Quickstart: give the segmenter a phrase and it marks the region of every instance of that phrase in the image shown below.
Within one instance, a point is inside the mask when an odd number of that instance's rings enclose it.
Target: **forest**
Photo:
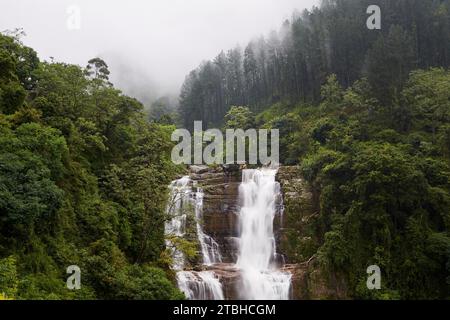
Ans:
[[[194,121],[202,121],[207,128],[279,129],[281,164],[297,166],[313,193],[317,218],[312,228],[302,231],[309,239],[307,244],[294,233],[289,248],[300,264],[315,255],[323,269],[335,273],[346,280],[351,299],[447,299],[450,295],[450,0],[323,0],[319,6],[293,15],[268,36],[256,38],[246,46],[223,51],[188,74],[181,89],[178,108],[149,119],[148,112],[138,100],[125,95],[111,83],[107,61],[94,57],[85,67],[53,61],[40,61],[35,50],[22,44],[20,32],[0,33],[0,299],[183,299],[184,295],[178,290],[165,243],[164,227],[170,182],[184,172],[184,168],[173,164],[170,157],[172,148],[171,133],[177,128],[193,129]],[[382,290],[366,291],[367,262],[381,267],[385,281]],[[66,268],[77,264],[83,271],[83,289],[71,291],[66,288]],[[382,14],[382,30],[368,30],[366,7],[379,4]],[[295,226],[298,219],[292,215],[290,223]]]
[[[170,160],[172,127],[148,123],[141,102],[124,95],[108,81],[109,73],[107,64],[99,58],[92,59],[85,68],[70,64],[39,61],[35,51],[20,42],[20,33],[0,36],[0,288],[4,298],[17,299],[175,299],[184,297],[176,287],[164,256],[165,248],[164,236],[165,206],[167,198],[167,186],[178,170]],[[76,265],[84,270],[82,290],[69,291],[66,287],[66,267]]]
[[[321,87],[330,75],[335,74],[340,85],[347,88],[363,78],[367,79],[377,100],[385,106],[397,100],[410,72],[416,69],[428,69],[432,67],[448,67],[450,63],[450,41],[448,1],[390,0],[323,0],[319,8],[293,14],[292,19],[285,21],[278,32],[273,31],[266,37],[256,38],[243,48],[239,47],[222,52],[211,61],[206,61],[187,76],[180,95],[180,110],[184,126],[191,128],[194,120],[201,120],[213,127],[222,125],[224,117],[231,106],[248,106],[252,112],[259,113],[276,103],[295,104],[317,104],[322,100]],[[366,26],[367,15],[365,10],[371,5],[379,5],[382,12],[382,30],[369,30]]]

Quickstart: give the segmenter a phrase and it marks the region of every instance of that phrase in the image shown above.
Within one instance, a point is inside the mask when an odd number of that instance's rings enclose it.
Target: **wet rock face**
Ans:
[[[281,220],[274,222],[280,225],[275,227],[278,231],[276,234],[277,244],[280,248],[280,251],[284,253],[286,258],[286,263],[300,263],[306,261],[314,255],[318,246],[318,240],[314,239],[315,233],[314,223],[318,216],[314,200],[313,195],[307,183],[302,176],[299,167],[295,166],[289,166],[279,168],[276,178],[280,185],[282,191],[284,212]]]
[[[212,267],[211,269],[218,277],[222,286],[224,296],[228,300],[236,300],[240,299],[240,294],[238,289],[240,284],[242,281],[241,274],[239,269],[235,268],[234,264],[228,264],[224,263],[222,264],[218,264]]]
[[[343,300],[348,299],[346,283],[342,277],[337,277],[333,274],[326,274],[323,270],[322,271],[314,258],[311,261],[298,264],[285,265],[283,270],[291,273],[292,275],[291,281],[292,293],[292,299],[297,300]]]
[[[219,245],[223,260],[223,262],[230,263],[236,262],[237,252],[236,239],[239,235],[238,225],[239,221],[239,187],[242,177],[242,172],[239,170],[225,170],[221,167],[211,168],[200,166],[194,166],[193,170],[191,166],[190,176],[204,190],[203,207],[203,226],[204,232],[214,238]]]
[[[292,289],[293,299],[347,299],[347,293],[346,284],[343,278],[338,276],[332,272],[327,272],[321,268],[316,258],[317,251],[321,244],[320,239],[317,239],[317,233],[314,224],[319,216],[320,212],[316,198],[307,183],[303,178],[299,167],[280,167],[276,179],[280,184],[283,196],[284,213],[276,232],[277,244],[284,255],[286,264],[283,269],[292,273]]]
[[[240,209],[239,198],[239,187],[242,181],[242,170],[237,166],[209,168],[205,166],[192,166],[190,176],[204,190],[203,207],[203,228],[205,233],[212,237],[219,245],[224,263],[236,263],[238,255],[239,227],[239,213]],[[281,221],[282,201],[281,195],[277,201],[277,214],[274,220],[274,230],[280,228]],[[284,263],[285,258],[281,253],[277,255],[277,261],[280,264]],[[275,232],[275,234],[279,239],[279,233]],[[277,249],[279,242],[277,239]]]
[[[192,174],[202,174],[207,172],[211,169],[207,166],[203,165],[191,165],[189,169]]]

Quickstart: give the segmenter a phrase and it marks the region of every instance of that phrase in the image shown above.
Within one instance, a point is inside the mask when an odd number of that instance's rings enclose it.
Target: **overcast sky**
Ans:
[[[266,35],[272,29],[279,29],[284,19],[289,18],[295,9],[301,10],[319,4],[317,0],[125,0],[1,0],[0,9],[0,31],[22,27],[27,35],[23,40],[25,44],[34,48],[42,59],[53,57],[58,61],[73,63],[84,66],[90,58],[98,56],[103,57],[110,66],[113,82],[130,93],[130,87],[148,88],[149,95],[154,95],[156,87],[158,96],[167,92],[177,92],[187,73],[199,65],[202,60],[211,59],[223,49],[228,49],[238,44],[244,45],[255,36]],[[75,11],[68,12],[68,8],[74,5],[80,9],[80,29],[70,30],[67,25],[76,27]]]

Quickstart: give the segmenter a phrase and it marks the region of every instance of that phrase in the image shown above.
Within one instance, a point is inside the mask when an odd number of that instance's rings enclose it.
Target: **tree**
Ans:
[[[154,102],[152,104],[149,111],[149,117],[150,121],[155,121],[159,122],[163,117],[167,117],[171,118],[175,115],[174,114],[176,108],[173,104],[170,98],[170,97],[165,96],[158,99]]]
[[[415,66],[414,44],[409,34],[401,26],[392,26],[387,37],[382,35],[374,44],[368,55],[368,78],[371,85],[375,92],[378,99],[386,104],[392,103],[393,99],[399,99],[399,95],[410,72]]]
[[[63,196],[62,190],[56,186],[55,182],[63,175],[63,161],[67,154],[67,148],[64,138],[60,137],[56,130],[43,127],[37,124],[25,124],[13,131],[3,127],[0,143],[2,151],[0,158],[1,167],[0,174],[0,190],[1,195],[0,208],[0,228],[3,234],[10,234],[16,231],[20,232],[20,237],[27,237],[28,233],[32,232],[40,219],[52,219],[61,205]]]
[[[326,111],[339,110],[342,105],[344,92],[342,88],[338,82],[336,75],[332,74],[327,79],[326,83],[322,86],[321,91],[322,102],[320,108]]]
[[[248,107],[236,106],[232,106],[227,114],[226,113],[225,120],[226,121],[225,126],[226,128],[235,129],[241,129],[246,130],[254,127],[255,121],[253,114]]]
[[[112,85],[109,81],[109,77],[110,73],[108,66],[105,61],[100,58],[96,57],[88,61],[88,64],[86,68],[86,73],[88,76],[93,78],[98,83]]]
[[[430,132],[432,135],[433,144],[437,142],[437,135],[440,128],[450,120],[450,72],[441,68],[437,68],[426,71],[421,70],[413,72],[407,86],[403,92],[403,96],[406,104],[411,108],[413,120],[415,125],[419,129]]]
[[[16,71],[16,66],[17,62],[15,58],[6,50],[1,47],[1,41],[0,43],[0,112],[7,114],[11,114],[18,110],[23,104],[25,100],[26,94],[24,89],[21,85],[18,77]],[[0,40],[3,38],[0,34]]]

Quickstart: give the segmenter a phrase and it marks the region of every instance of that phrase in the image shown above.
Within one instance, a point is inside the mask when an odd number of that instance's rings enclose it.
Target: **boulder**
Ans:
[[[210,167],[209,167],[205,165],[192,165],[189,167],[189,171],[192,173],[197,174],[201,174],[210,171]]]

